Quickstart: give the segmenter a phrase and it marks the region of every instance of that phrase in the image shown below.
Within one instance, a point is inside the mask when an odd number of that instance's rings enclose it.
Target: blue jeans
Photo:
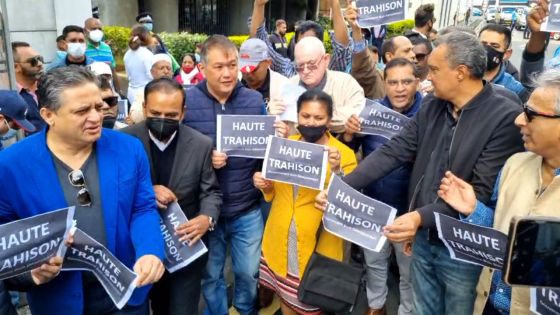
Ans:
[[[252,315],[257,313],[256,304],[258,272],[263,231],[263,218],[260,208],[255,208],[247,213],[234,218],[220,218],[213,232],[209,233],[208,238],[209,251],[208,261],[202,283],[203,294],[207,307],[207,312],[211,315],[228,315],[228,310],[226,286],[223,273],[228,244],[230,245],[234,277],[234,284],[233,305],[241,315]]]
[[[450,257],[447,249],[442,243],[434,244],[429,242],[427,229],[420,229],[417,234],[414,242],[411,268],[414,308],[414,314],[423,315],[453,314],[454,315],[472,315],[476,296],[476,287],[482,267],[454,260]]]

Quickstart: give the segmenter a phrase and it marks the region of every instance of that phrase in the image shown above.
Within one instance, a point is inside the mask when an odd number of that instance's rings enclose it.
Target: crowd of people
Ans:
[[[238,48],[224,35],[212,35],[177,62],[153,30],[153,20],[148,12],[137,16],[123,60],[129,85],[123,94],[110,45],[104,42],[103,25],[98,18],[87,18],[83,26],[67,25],[57,40],[57,59],[47,65],[40,53],[27,42],[12,42],[17,91],[0,91],[0,136],[21,128],[26,138],[0,151],[0,222],[5,223],[73,205],[78,226],[138,274],[137,287],[125,307],[119,310],[91,272],[61,271],[64,257],[55,257],[28,273],[0,282],[0,314],[16,314],[7,291],[25,291],[32,314],[198,314],[200,295],[204,300],[204,314],[223,315],[230,311],[225,271],[226,257],[231,256],[233,277],[232,306],[242,315],[254,315],[277,295],[282,314],[321,314],[321,309],[298,299],[298,290],[313,251],[336,260],[349,259],[364,266],[368,315],[387,314],[388,276],[395,264],[399,281],[399,314],[529,314],[529,289],[510,287],[502,281],[502,271],[454,260],[438,236],[434,212],[508,233],[510,219],[517,215],[559,216],[560,190],[560,69],[544,65],[549,34],[539,29],[548,15],[548,1],[539,0],[526,19],[531,32],[519,65],[512,64],[512,29],[489,22],[477,32],[468,26],[449,26],[435,31],[434,4],[421,5],[415,12],[415,28],[387,39],[385,25],[362,30],[358,22],[358,10],[352,3],[342,11],[338,0],[328,0],[332,10],[331,53],[326,53],[323,28],[316,21],[297,21],[292,41],[286,41],[287,21],[277,20],[272,34],[266,29],[265,8],[268,0],[254,0],[248,39]],[[334,173],[353,188],[398,210],[396,220],[382,229],[388,240],[379,252],[352,245],[350,258],[345,254],[347,241],[323,229],[321,222],[327,201],[327,192],[264,178],[261,159],[229,156],[216,150],[217,115],[281,115],[289,106],[283,98],[284,86],[297,85],[305,90],[297,100],[297,122],[276,120],[276,136],[322,145],[328,149],[327,179]],[[209,252],[174,274],[164,269],[164,245],[158,216],[174,201],[180,205],[188,219],[174,231],[189,246],[202,239]],[[363,134],[359,116],[368,98],[411,119],[393,139]],[[130,104],[122,114],[118,103]]]

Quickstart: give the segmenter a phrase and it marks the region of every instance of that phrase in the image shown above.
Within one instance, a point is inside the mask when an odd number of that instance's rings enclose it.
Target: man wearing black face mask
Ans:
[[[151,166],[151,175],[157,202],[160,212],[165,213],[167,205],[172,202],[177,201],[190,221],[177,227],[176,232],[182,237],[182,241],[187,241],[192,244],[202,238],[205,240],[205,235],[214,225],[219,216],[222,200],[218,182],[212,166],[212,141],[207,137],[179,122],[183,119],[185,94],[181,85],[169,78],[162,78],[150,82],[145,88],[144,114],[147,120],[127,128],[123,131],[140,139],[148,155]],[[150,296],[153,314],[197,314],[201,279],[207,259],[206,254],[186,267],[171,274],[166,272],[159,282],[153,287]]]
[[[512,76],[506,72],[506,67],[503,62],[505,53],[511,44],[511,30],[505,26],[497,24],[487,24],[481,31],[479,34],[479,39],[486,49],[487,57],[487,65],[484,77],[485,80],[495,84],[500,85],[513,92],[520,98],[523,103],[526,102],[531,92],[526,88]]]

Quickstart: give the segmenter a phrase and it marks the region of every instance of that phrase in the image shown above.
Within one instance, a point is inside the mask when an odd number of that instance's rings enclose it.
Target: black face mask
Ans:
[[[299,125],[297,128],[300,133],[306,142],[313,143],[317,142],[325,133],[327,131],[327,127],[326,125],[318,126],[307,126]]]
[[[104,128],[113,129],[115,125],[117,118],[112,116],[104,116],[103,119],[102,127]]]
[[[485,45],[486,52],[487,56],[487,64],[486,69],[489,71],[494,69],[498,67],[502,62],[505,53],[503,52],[498,51],[492,47],[487,45]]]
[[[173,133],[177,131],[179,127],[179,121],[174,119],[154,117],[148,117],[146,120],[147,127],[154,137],[161,141],[169,139]]]

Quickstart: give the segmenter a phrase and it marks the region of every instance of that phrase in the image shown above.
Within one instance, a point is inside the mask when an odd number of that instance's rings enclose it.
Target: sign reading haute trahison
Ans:
[[[70,207],[11,222],[0,226],[0,279],[10,278],[29,271],[40,266],[54,256],[64,257],[67,248],[66,247],[64,241],[67,237],[73,225],[74,207]]]
[[[217,150],[231,156],[237,157],[256,158],[262,159],[265,155],[268,137],[275,134],[274,123],[277,117],[264,115],[217,115]]]
[[[544,22],[541,25],[541,31],[552,32],[559,32],[560,30],[560,0],[549,0],[549,13],[548,17],[546,17]]]
[[[355,0],[359,15],[358,21],[359,27],[365,28],[392,23],[393,22],[405,20],[409,4],[409,0]]]
[[[341,178],[333,174],[328,191],[328,201],[326,209],[323,215],[323,225],[325,229],[331,233],[367,249],[378,252],[382,249],[386,239],[381,228],[393,222],[397,213],[396,209],[362,194],[351,187],[340,179]]]
[[[366,99],[366,103],[360,114],[361,128],[360,134],[377,135],[390,139],[392,137],[401,132],[405,125],[410,119],[404,115],[386,107],[379,103],[368,99]]]
[[[531,302],[530,309],[534,314],[541,315],[560,315],[560,289],[542,288],[531,288],[530,294],[531,296]]]
[[[497,269],[502,269],[504,262],[507,243],[507,236],[503,233],[494,229],[463,222],[439,213],[434,213],[439,237],[448,249],[451,258],[456,260]]]
[[[264,178],[319,190],[323,189],[327,170],[327,162],[328,152],[325,146],[299,141],[292,140],[276,137],[271,137],[268,144],[262,171]]]

